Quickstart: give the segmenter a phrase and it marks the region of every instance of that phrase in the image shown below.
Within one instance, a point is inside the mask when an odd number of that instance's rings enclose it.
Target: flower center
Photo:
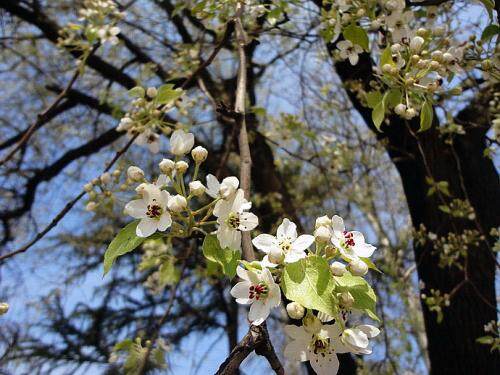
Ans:
[[[330,356],[335,353],[333,348],[330,344],[330,338],[325,338],[318,335],[313,335],[312,338],[310,349],[315,355],[320,355],[325,358],[328,354]],[[318,361],[317,359],[314,360]]]
[[[355,242],[353,237],[353,233],[352,232],[344,231],[343,233],[345,241],[345,245],[349,247],[355,246]]]
[[[228,226],[234,229],[238,229],[238,228],[240,225],[240,219],[238,214],[233,212],[229,214],[229,215],[226,222],[227,222]]]
[[[257,300],[266,298],[268,294],[268,289],[267,285],[263,283],[258,283],[260,284],[252,285],[249,288],[249,298]]]
[[[279,247],[280,245],[281,250],[285,253],[289,252],[291,249],[291,243],[287,240],[283,240],[285,241],[280,242]]]
[[[159,218],[161,215],[163,211],[163,210],[161,206],[157,204],[151,204],[147,206],[147,210],[146,215],[150,218]]]

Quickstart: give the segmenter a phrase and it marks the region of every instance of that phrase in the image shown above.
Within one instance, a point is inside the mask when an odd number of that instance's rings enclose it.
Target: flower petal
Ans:
[[[277,231],[277,237],[279,241],[288,240],[286,241],[293,242],[297,238],[297,234],[296,225],[288,219],[286,217],[278,228]]]
[[[343,219],[339,216],[338,215],[334,215],[332,218],[332,227],[333,231],[338,232],[343,232],[345,231],[345,227]]]
[[[147,217],[146,213],[147,211],[147,205],[144,199],[138,199],[130,202],[125,205],[124,211],[126,214],[131,216],[135,218],[142,219]]]
[[[206,176],[207,185],[207,189],[206,193],[213,198],[217,198],[218,197],[220,184],[216,177],[211,174],[210,174]]]
[[[298,361],[302,362],[308,360],[307,355],[307,342],[298,340],[294,340],[287,344],[284,350],[284,356],[291,361]]]
[[[260,234],[260,235],[253,239],[252,242],[255,247],[260,250],[266,253],[270,253],[271,249],[279,246],[277,239],[273,236],[268,234]]]
[[[248,304],[252,303],[252,301],[249,297],[249,288],[251,285],[251,283],[247,281],[242,281],[244,282],[239,282],[231,289],[230,294],[235,298],[236,298],[237,303],[242,304]]]
[[[293,251],[303,251],[310,247],[315,240],[314,236],[310,235],[301,235],[292,243],[291,247]]]
[[[337,374],[339,366],[339,361],[335,353],[325,355],[324,357],[320,355],[316,355],[310,352],[310,358],[309,358],[311,366],[317,375],[328,375]]]
[[[257,227],[259,221],[257,216],[255,214],[248,212],[244,212],[240,214],[240,224],[238,228],[239,230],[244,231],[248,231],[252,230],[256,227]]]
[[[172,223],[172,221],[170,213],[166,212],[164,212],[160,217],[158,224],[158,230],[160,231],[164,231],[170,227]]]
[[[255,301],[251,306],[249,311],[248,318],[252,323],[254,325],[259,325],[266,320],[269,315],[270,311],[270,307],[264,303],[265,302],[258,300],[260,301]]]
[[[142,237],[148,237],[154,233],[155,233],[158,227],[158,225],[159,221],[154,219],[149,218],[145,218],[140,220],[139,224],[137,225],[136,232],[137,236]]]

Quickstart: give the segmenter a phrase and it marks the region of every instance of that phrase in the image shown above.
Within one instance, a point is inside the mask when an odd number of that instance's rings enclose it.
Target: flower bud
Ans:
[[[177,172],[178,173],[182,174],[186,172],[189,166],[187,162],[183,161],[179,161],[175,163],[175,169]]]
[[[154,87],[149,87],[146,92],[147,96],[152,99],[152,98],[156,97],[158,92],[156,88]]]
[[[120,122],[116,129],[116,130],[120,132],[122,131],[126,131],[131,128],[131,127],[133,124],[133,120],[129,117],[125,116],[127,117],[123,117]]]
[[[399,115],[401,116],[405,115],[406,109],[406,105],[402,103],[399,104],[394,107],[394,112]]]
[[[391,74],[392,70],[392,65],[390,64],[384,64],[382,67],[382,72],[384,73]]]
[[[327,242],[329,241],[331,237],[331,233],[328,227],[324,226],[319,226],[314,232],[314,236],[318,242]]]
[[[368,271],[368,267],[364,261],[360,260],[354,260],[350,262],[348,266],[350,271],[352,275],[357,276],[362,276],[366,275]]]
[[[91,192],[93,189],[93,184],[89,182],[90,183],[85,184],[83,187],[83,189],[87,192]]]
[[[139,195],[143,195],[143,194],[145,191],[148,185],[147,183],[141,183],[141,184],[137,186],[135,190]]]
[[[425,42],[425,40],[420,36],[416,36],[412,38],[410,42],[410,47],[411,51],[415,53],[419,53]]]
[[[93,201],[89,201],[85,207],[85,210],[88,211],[94,211],[97,207],[97,203]]]
[[[5,302],[1,302],[0,305],[0,315],[3,315],[8,312],[9,308],[9,304]]]
[[[443,55],[443,61],[449,64],[450,63],[452,63],[455,59],[455,58],[451,53],[447,52],[446,51]]]
[[[305,313],[305,309],[303,306],[296,302],[291,302],[286,306],[286,310],[288,314],[291,319],[302,319]]]
[[[340,277],[344,275],[346,271],[346,267],[343,263],[336,261],[330,265],[330,268],[334,276],[336,276]]]
[[[175,168],[175,162],[169,159],[164,159],[159,163],[159,167],[161,171],[167,175],[171,175],[171,174]]]
[[[206,190],[205,186],[199,181],[197,180],[189,183],[189,186],[190,194],[194,196],[200,196],[204,194]]]
[[[392,53],[396,53],[400,52],[402,48],[401,45],[402,44],[396,43],[390,46],[391,50]]]
[[[442,62],[443,60],[443,52],[439,50],[438,50],[431,52],[431,58],[435,61]]]
[[[201,146],[196,146],[191,152],[192,157],[195,162],[197,163],[201,163],[205,161],[207,157],[208,153],[208,152],[205,148]]]
[[[112,172],[112,176],[116,178],[117,178],[121,175],[121,171],[120,169],[116,169]]]
[[[427,29],[423,28],[419,28],[416,33],[417,33],[418,36],[423,37],[427,35],[428,31]]]
[[[100,177],[100,182],[103,184],[107,184],[111,182],[111,176],[109,172],[104,172]]]
[[[136,166],[130,166],[127,170],[127,175],[129,179],[135,182],[138,182],[143,180],[145,176],[144,171],[140,168]]]
[[[339,294],[339,302],[342,307],[348,309],[352,307],[355,301],[354,298],[350,292],[344,292]]]
[[[327,216],[325,215],[321,217],[319,217],[317,218],[315,224],[315,228],[318,228],[322,226],[326,226],[327,227],[331,225],[332,223],[331,219]]]
[[[413,108],[407,108],[405,112],[405,118],[410,119],[414,118],[417,114],[416,110]]]
[[[187,206],[187,201],[185,197],[181,195],[175,195],[168,200],[167,206],[170,211],[175,212],[182,212]]]

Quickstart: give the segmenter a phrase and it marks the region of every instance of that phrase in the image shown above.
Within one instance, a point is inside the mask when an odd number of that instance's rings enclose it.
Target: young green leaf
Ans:
[[[179,88],[175,89],[173,84],[165,84],[167,85],[162,85],[158,90],[158,92],[155,98],[155,103],[159,105],[170,103],[176,100],[183,95],[183,90]]]
[[[214,262],[220,265],[224,274],[232,279],[236,274],[236,268],[240,260],[240,251],[232,250],[228,248],[222,249],[216,236],[212,235],[207,235],[204,240],[203,245],[203,253],[206,258],[210,261]]]
[[[118,234],[112,241],[109,245],[104,255],[104,276],[108,273],[112,266],[114,262],[118,257],[123,255],[132,251],[136,248],[143,243],[146,238],[136,236],[136,228],[138,224],[138,221],[133,221],[123,228]]]
[[[144,98],[145,94],[145,90],[143,87],[137,86],[128,91],[129,95],[133,97],[142,98]]]
[[[431,104],[427,101],[425,101],[423,106],[422,107],[420,115],[420,127],[419,132],[421,132],[427,130],[432,126],[433,118],[433,109]]]
[[[385,102],[384,98],[373,108],[372,115],[372,120],[374,124],[378,131],[381,131],[380,127],[385,117]]]
[[[343,34],[344,38],[350,41],[354,44],[361,46],[365,50],[369,50],[369,40],[368,36],[366,32],[362,27],[355,25],[351,24],[343,29]]]
[[[381,55],[380,60],[380,67],[381,67],[387,64],[392,65],[390,66],[395,66],[395,64],[392,57],[392,50],[391,52],[390,46],[389,46],[385,48]]]
[[[495,24],[491,24],[484,28],[481,36],[481,40],[482,42],[486,42],[488,41],[497,35],[500,34],[500,29],[499,25]]]
[[[307,308],[317,310],[333,316],[337,313],[335,298],[333,294],[334,287],[334,283],[328,262],[323,258],[316,256],[310,256],[297,262],[286,265],[282,275],[281,286],[284,293],[288,299],[299,303]]]
[[[352,308],[366,313],[371,319],[381,321],[376,314],[376,294],[366,280],[361,277],[352,275],[347,273],[340,277],[333,277],[337,285],[335,289],[336,293],[347,291],[354,297],[354,303]]]

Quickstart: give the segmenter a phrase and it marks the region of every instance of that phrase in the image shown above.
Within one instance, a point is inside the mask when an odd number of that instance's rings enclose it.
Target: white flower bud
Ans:
[[[141,183],[141,184],[137,186],[135,190],[139,195],[143,195],[143,194],[146,189],[148,185],[147,183]]]
[[[382,72],[386,73],[391,74],[392,70],[392,68],[393,68],[391,64],[384,64],[382,67]]]
[[[189,166],[187,162],[183,161],[179,161],[175,163],[175,169],[178,173],[182,174],[186,172]]]
[[[156,96],[158,92],[156,88],[154,87],[149,87],[146,92],[146,93],[149,98],[153,98],[156,97]]]
[[[350,271],[352,275],[357,276],[362,276],[366,275],[368,271],[368,267],[364,261],[360,260],[354,260],[350,262],[348,266]]]
[[[342,292],[339,297],[339,301],[342,307],[347,308],[347,309],[353,306],[354,302],[355,302],[354,298],[350,292]]]
[[[406,111],[406,105],[402,103],[399,104],[394,107],[394,112],[399,115],[401,116],[405,115]]]
[[[425,40],[420,36],[416,36],[412,38],[410,42],[410,49],[414,52],[419,53],[425,42]]]
[[[315,222],[315,228],[318,228],[322,226],[326,226],[327,227],[331,225],[332,223],[331,219],[327,216],[325,215],[321,217],[318,217]]]
[[[97,207],[97,203],[93,201],[89,201],[91,202],[88,202],[85,208],[86,211],[94,211]]]
[[[331,234],[331,233],[328,227],[324,226],[320,226],[314,230],[314,236],[318,242],[327,242],[330,240]]]
[[[391,52],[393,53],[397,53],[401,51],[402,47],[399,43],[398,43],[391,45]]]
[[[107,184],[111,182],[111,176],[109,172],[105,172],[100,176],[100,180],[102,184]]]
[[[199,181],[197,180],[189,183],[189,187],[190,193],[191,194],[195,196],[200,196],[204,194],[206,190],[205,186]]]
[[[346,271],[346,267],[343,263],[336,261],[330,265],[330,268],[334,276],[336,276],[340,277],[344,275]]]
[[[410,119],[414,118],[417,114],[416,110],[413,108],[408,108],[405,112],[405,118]]]
[[[201,163],[205,161],[208,155],[208,152],[204,147],[200,146],[196,146],[191,152],[192,157],[195,162],[197,163]]]
[[[187,133],[179,128],[178,130],[174,131],[170,139],[170,146],[172,154],[178,156],[182,156],[190,152],[194,145],[194,135],[191,133]]]
[[[168,200],[167,206],[170,211],[175,212],[181,212],[186,209],[187,205],[187,201],[185,197],[181,195],[175,195]]]
[[[438,50],[431,52],[431,58],[436,61],[441,62],[443,61],[443,52],[439,50]]]
[[[447,52],[446,51],[443,55],[443,60],[447,63],[452,63],[455,59],[455,58],[451,53]]]
[[[128,178],[133,181],[138,182],[143,180],[145,176],[144,171],[140,168],[136,166],[130,166],[127,170],[127,174]]]
[[[291,319],[302,319],[305,313],[305,309],[303,306],[296,302],[291,302],[286,306],[286,310],[288,314]]]
[[[167,175],[169,175],[172,173],[175,168],[175,162],[169,159],[164,159],[159,163],[159,167],[161,171]]]
[[[0,305],[0,315],[3,315],[8,312],[9,308],[9,304],[4,302],[1,302]]]
[[[117,127],[117,131],[127,131],[133,124],[134,123],[132,119],[131,118],[126,116],[127,117],[122,118],[118,126]]]
[[[91,192],[93,189],[93,184],[89,182],[90,183],[85,184],[83,187],[86,192]]]

